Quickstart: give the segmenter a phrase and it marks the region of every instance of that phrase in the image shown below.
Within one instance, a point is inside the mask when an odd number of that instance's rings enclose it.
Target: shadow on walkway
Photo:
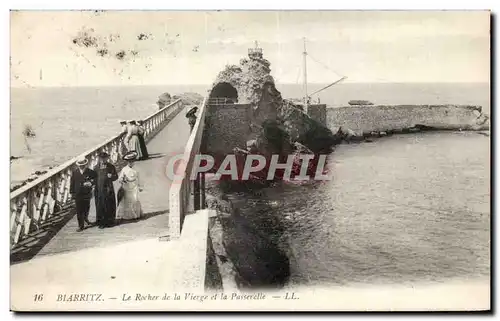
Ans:
[[[52,216],[46,221],[40,225],[38,230],[27,237],[12,248],[10,258],[11,264],[16,264],[31,259],[40,252],[41,249],[74,217],[75,213],[73,208],[73,203],[67,205]]]
[[[147,213],[144,213],[139,219],[129,220],[125,220],[119,219],[117,223],[117,225],[122,225],[127,224],[136,223],[149,219],[158,215],[169,213],[169,210],[165,210],[163,211],[159,211]]]
[[[140,161],[138,162],[145,161],[146,161],[150,159],[161,158],[165,156],[165,154],[161,153],[155,153],[153,154],[149,154],[147,159],[138,160]]]

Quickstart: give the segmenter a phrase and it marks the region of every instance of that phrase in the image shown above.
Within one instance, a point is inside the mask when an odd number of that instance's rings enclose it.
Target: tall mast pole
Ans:
[[[307,115],[308,111],[308,103],[307,76],[307,64],[306,59],[307,55],[306,48],[306,39],[304,36],[303,40],[304,44],[303,60],[304,84],[304,111]]]

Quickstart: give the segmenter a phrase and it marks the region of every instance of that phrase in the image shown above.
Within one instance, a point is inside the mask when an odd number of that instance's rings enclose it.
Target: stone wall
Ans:
[[[418,125],[422,125],[446,129],[478,129],[474,127],[489,127],[488,117],[482,114],[480,106],[444,105],[378,105],[374,106],[355,106],[332,108],[327,108],[327,125],[331,130],[335,131],[341,126],[352,130],[358,134],[365,132],[378,131],[383,131],[408,128]]]
[[[308,116],[315,120],[321,124],[326,125],[327,117],[327,111],[326,104],[318,104],[314,105],[309,105],[308,108]]]
[[[229,104],[227,105],[210,105],[207,111],[204,136],[205,142],[206,152],[213,155],[222,154],[231,154],[234,147],[246,148],[246,142],[251,132],[250,123],[251,125],[252,110],[250,104]]]

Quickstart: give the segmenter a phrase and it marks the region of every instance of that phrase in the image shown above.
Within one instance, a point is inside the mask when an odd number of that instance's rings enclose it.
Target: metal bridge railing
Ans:
[[[208,98],[207,103],[208,101],[208,105],[222,105],[231,104],[235,104],[237,103],[236,99],[223,97],[219,97],[221,98]]]

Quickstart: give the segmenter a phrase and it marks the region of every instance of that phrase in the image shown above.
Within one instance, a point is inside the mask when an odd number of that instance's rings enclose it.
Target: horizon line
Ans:
[[[107,87],[150,87],[173,86],[206,86],[207,88],[211,87],[214,83],[207,83],[203,84],[197,83],[183,83],[181,84],[136,84],[138,85],[130,84],[121,84],[91,85],[42,85],[34,86],[36,85],[13,86],[9,86],[10,89],[21,89],[44,88],[84,88]],[[407,82],[397,81],[372,81],[374,82],[366,81],[360,82],[346,82],[338,84],[337,86],[341,85],[360,84],[491,84],[490,81],[441,81],[411,81]],[[282,85],[294,85],[301,86],[304,84],[291,82],[275,82],[275,86]],[[308,85],[323,85],[328,84],[328,82],[308,82]]]

